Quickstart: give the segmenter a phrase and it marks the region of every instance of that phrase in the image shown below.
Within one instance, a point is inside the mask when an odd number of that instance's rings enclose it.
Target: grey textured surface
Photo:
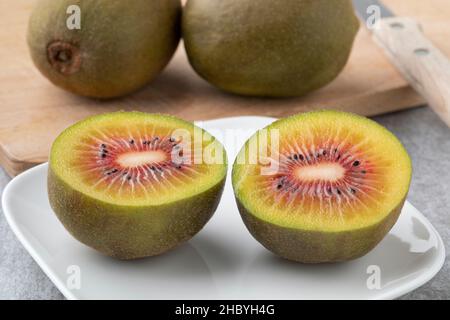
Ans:
[[[376,117],[376,120],[391,130],[402,140],[412,157],[414,168],[414,174],[409,199],[433,224],[441,235],[448,250],[450,241],[450,129],[443,124],[432,111],[427,108],[420,108],[412,110]],[[0,213],[0,299],[63,299],[63,297],[41,270],[18,241],[6,223],[4,216]],[[450,261],[447,253],[445,265],[436,277],[427,284],[405,296],[401,299],[450,299]],[[4,188],[9,179],[1,168],[0,171],[0,191]]]

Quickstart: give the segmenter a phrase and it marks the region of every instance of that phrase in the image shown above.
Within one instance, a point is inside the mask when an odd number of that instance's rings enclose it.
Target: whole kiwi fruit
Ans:
[[[327,84],[337,77],[347,62],[359,25],[350,0],[285,0],[281,1],[267,0],[188,0],[183,12],[182,31],[186,49],[191,64],[198,74],[215,86],[231,93],[254,96],[279,97],[301,96]]]
[[[57,86],[79,95],[100,98],[108,98],[122,96],[141,88],[155,78],[170,60],[179,42],[180,32],[181,0],[136,0],[122,1],[100,0],[39,0],[32,13],[29,22],[27,39],[31,56],[35,64],[42,74]],[[79,26],[70,26],[70,20],[78,15]]]

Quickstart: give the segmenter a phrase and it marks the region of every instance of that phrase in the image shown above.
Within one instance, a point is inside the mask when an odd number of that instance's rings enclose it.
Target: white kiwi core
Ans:
[[[295,169],[295,176],[300,180],[309,182],[310,181],[327,181],[334,182],[344,178],[346,170],[339,163],[321,163],[314,165],[300,166]]]
[[[143,166],[149,164],[153,164],[163,162],[167,159],[167,154],[159,150],[154,151],[136,152],[129,152],[119,155],[117,159],[117,163],[123,167],[128,168],[133,168]]]

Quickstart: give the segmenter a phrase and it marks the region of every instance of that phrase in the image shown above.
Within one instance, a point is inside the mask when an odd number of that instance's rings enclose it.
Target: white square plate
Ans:
[[[422,214],[407,202],[397,223],[388,235],[374,250],[364,257],[351,262],[320,265],[304,265],[283,260],[274,256],[253,239],[242,222],[236,207],[231,184],[228,180],[220,206],[212,219],[203,230],[189,242],[170,252],[160,256],[134,261],[118,261],[101,255],[73,239],[58,221],[48,203],[46,183],[47,163],[31,169],[12,180],[5,190],[2,199],[3,208],[9,224],[23,245],[61,292],[69,299],[390,299],[398,297],[426,283],[438,272],[444,263],[445,253],[441,238],[435,229]],[[225,143],[231,164],[241,144],[255,131],[271,123],[274,119],[259,117],[237,117],[199,123]],[[79,274],[80,287],[73,287],[73,276]],[[375,278],[379,275],[379,288],[368,287],[367,283],[376,284]]]

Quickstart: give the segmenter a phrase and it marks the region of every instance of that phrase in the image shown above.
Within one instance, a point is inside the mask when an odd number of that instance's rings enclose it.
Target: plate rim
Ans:
[[[81,299],[65,286],[65,284],[55,275],[47,261],[40,256],[16,222],[13,212],[9,206],[10,196],[11,190],[14,186],[38,171],[48,168],[48,162],[44,162],[21,173],[12,179],[5,187],[2,194],[1,202],[5,218],[8,224],[19,241],[47,276],[63,295],[67,300],[76,300]],[[446,255],[445,246],[439,233],[430,221],[415,207],[408,201],[407,202],[416,212],[429,231],[433,232],[436,236],[438,244],[438,254],[432,266],[415,279],[392,289],[385,293],[375,294],[371,300],[386,300],[398,298],[422,286],[431,280],[441,269],[445,262]],[[255,118],[269,120],[276,120],[276,118],[260,116],[242,116],[238,117],[231,117],[202,121],[202,123],[215,123],[219,121],[247,118]]]
[[[12,179],[5,187],[2,196],[2,202],[1,200],[4,215],[10,227],[20,242],[46,275],[63,295],[63,296],[69,300],[79,300],[79,298],[68,289],[54,273],[49,265],[34,248],[22,231],[16,222],[14,215],[9,207],[9,197],[10,189],[14,187],[14,185],[19,183],[31,174],[48,167],[48,162],[46,162],[29,169],[21,173]]]

